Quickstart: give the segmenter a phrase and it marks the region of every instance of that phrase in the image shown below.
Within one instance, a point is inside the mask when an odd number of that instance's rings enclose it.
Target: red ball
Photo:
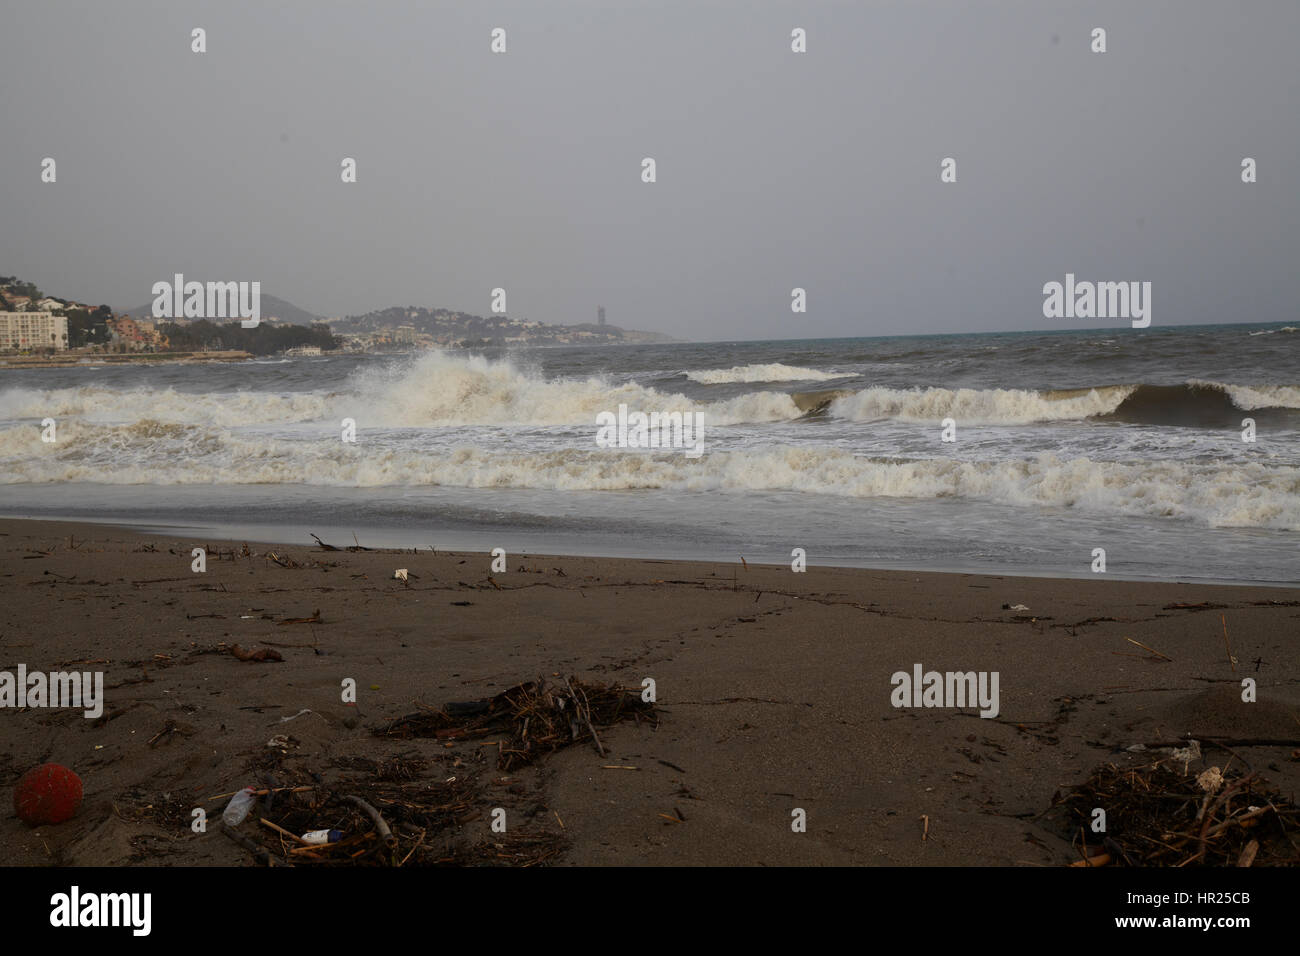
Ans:
[[[32,827],[48,824],[58,824],[73,817],[81,805],[83,794],[83,786],[79,777],[66,767],[50,763],[29,770],[19,781],[14,791],[14,804],[18,817]]]

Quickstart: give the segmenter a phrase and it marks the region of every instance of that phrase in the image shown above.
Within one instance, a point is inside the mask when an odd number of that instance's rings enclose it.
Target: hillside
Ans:
[[[268,321],[272,320],[277,323],[307,326],[325,321],[322,317],[306,311],[287,301],[263,292],[260,297],[261,318]],[[151,304],[134,308],[122,314],[135,318],[153,319]]]

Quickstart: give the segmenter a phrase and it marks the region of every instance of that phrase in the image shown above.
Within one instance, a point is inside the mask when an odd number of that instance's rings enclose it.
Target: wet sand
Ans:
[[[551,864],[729,864],[1060,865],[1077,857],[1062,833],[1042,815],[1056,791],[1078,783],[1098,764],[1142,759],[1124,748],[1182,737],[1300,739],[1300,589],[834,569],[509,554],[506,573],[493,573],[486,553],[321,551],[309,537],[280,546],[194,540],[74,523],[0,520],[0,671],[100,670],[107,689],[99,720],[69,709],[0,709],[0,845],[14,865],[247,865],[249,853],[217,833],[194,834],[158,809],[204,806],[215,816],[224,802],[205,799],[252,783],[270,765],[280,781],[317,773],[324,787],[341,780],[350,759],[417,755],[431,781],[471,772],[497,786],[517,828],[549,828],[566,842]],[[606,758],[587,745],[572,746],[513,776],[495,772],[480,742],[377,738],[371,729],[426,705],[488,697],[525,680],[556,674],[640,687],[645,677],[656,681],[659,728],[622,724],[601,732]],[[983,719],[976,708],[893,707],[891,674],[923,670],[998,672],[999,714]],[[9,795],[22,771],[47,760],[68,765],[85,781],[84,807],[69,823],[30,829],[15,817]],[[1288,795],[1300,789],[1295,746],[1245,746],[1233,749]],[[278,650],[283,662],[244,662],[227,651],[232,644]],[[461,839],[479,839],[489,826],[487,816],[463,823]],[[209,547],[206,573],[191,572],[191,548]],[[1257,680],[1258,702],[1241,702],[1241,678]],[[267,762],[267,740],[278,733],[292,738]],[[340,700],[346,677],[359,688],[355,707]],[[1222,765],[1229,754],[1206,747],[1204,765]],[[807,832],[791,832],[795,808],[806,810]]]

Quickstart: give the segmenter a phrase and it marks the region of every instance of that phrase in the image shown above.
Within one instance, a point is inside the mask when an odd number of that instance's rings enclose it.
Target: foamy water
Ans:
[[[0,371],[0,508],[9,513],[140,519],[173,511],[207,527],[230,525],[264,504],[284,520],[328,518],[312,501],[352,502],[374,528],[409,524],[412,500],[424,501],[431,511],[415,519],[435,524],[455,513],[461,534],[497,520],[464,518],[481,508],[511,515],[536,541],[577,541],[576,550],[609,551],[595,503],[604,501],[641,529],[646,553],[692,553],[724,538],[739,547],[778,535],[836,562],[951,566],[955,538],[980,526],[980,544],[958,565],[1067,573],[1087,567],[1087,527],[1120,555],[1143,555],[1133,574],[1286,581],[1300,579],[1300,345],[1293,335],[1257,336],[1272,329],[1221,327],[1212,329],[827,341],[543,350],[510,354],[431,353],[396,358],[346,357],[220,366]],[[595,416],[622,406],[647,412],[702,413],[707,453],[695,460],[677,451],[597,448]],[[908,527],[855,527],[855,513],[877,522],[890,501],[908,510]],[[696,532],[687,546],[673,516],[686,500]],[[40,421],[55,419],[58,441],[43,443]],[[356,422],[357,442],[340,441],[343,419]],[[940,441],[945,419],[956,424],[957,442]],[[1254,420],[1256,443],[1240,440],[1246,418]],[[190,489],[213,489],[197,509]]]

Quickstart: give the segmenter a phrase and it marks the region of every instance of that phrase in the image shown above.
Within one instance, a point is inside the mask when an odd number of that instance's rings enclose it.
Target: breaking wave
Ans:
[[[177,389],[125,389],[94,385],[46,390],[15,388],[0,393],[0,421],[40,420],[46,417],[102,424],[128,424],[141,421],[232,428],[338,422],[345,417],[355,419],[360,427],[401,428],[476,426],[573,426],[593,424],[597,413],[616,410],[620,404],[645,412],[702,412],[710,426],[788,422],[799,418],[826,417],[862,423],[886,420],[932,424],[950,417],[964,424],[1017,426],[1043,422],[1098,420],[1141,424],[1219,427],[1240,424],[1241,412],[1283,414],[1300,408],[1300,386],[1276,384],[1228,384],[1195,380],[1179,385],[1120,384],[1078,389],[870,388],[803,391],[755,390],[712,402],[604,376],[550,378],[506,360],[435,351],[413,361],[359,370],[328,390],[285,392],[242,390],[193,392]],[[835,379],[834,373],[782,365],[753,365],[686,374],[695,381],[726,382]]]
[[[1064,390],[990,389],[909,389],[871,388],[834,397],[825,406],[829,415],[859,421],[890,419],[928,423],[950,417],[968,425],[1014,425],[1099,418],[1137,424],[1215,427],[1230,426],[1240,421],[1240,412],[1270,409],[1300,409],[1300,387],[1281,385],[1233,385],[1211,382],[1192,381],[1181,385],[1120,385]]]
[[[774,364],[754,364],[723,369],[689,371],[685,373],[689,380],[702,384],[748,383],[794,381],[824,381],[842,378],[851,378],[852,374],[837,373],[773,363]]]
[[[867,458],[831,446],[785,446],[711,453],[694,460],[679,453],[568,449],[532,451],[474,447],[430,449],[341,443],[336,438],[287,440],[254,433],[231,433],[218,428],[146,420],[125,427],[71,423],[61,429],[58,444],[42,444],[31,425],[0,429],[1,483],[92,482],[107,484],[300,484],[349,487],[420,486],[612,491],[653,488],[684,492],[792,492],[860,498],[973,499],[1027,507],[1073,508],[1104,513],[1188,519],[1212,526],[1300,530],[1300,468],[1256,463],[1199,463],[1172,461],[1110,462],[1045,454],[1031,459],[999,461]]]
[[[356,373],[332,392],[289,392],[239,391],[194,393],[173,389],[118,389],[94,386],[48,390],[13,389],[0,394],[0,420],[73,418],[108,424],[150,419],[163,422],[231,427],[319,422],[351,417],[361,425],[381,427],[421,427],[486,425],[572,425],[593,423],[598,412],[615,410],[621,402],[635,410],[667,412],[703,411],[712,425],[791,420],[801,413],[790,396],[784,392],[758,391],[715,402],[704,402],[630,383],[614,383],[603,377],[546,379],[505,360],[494,361],[478,356],[427,353],[415,361]]]

